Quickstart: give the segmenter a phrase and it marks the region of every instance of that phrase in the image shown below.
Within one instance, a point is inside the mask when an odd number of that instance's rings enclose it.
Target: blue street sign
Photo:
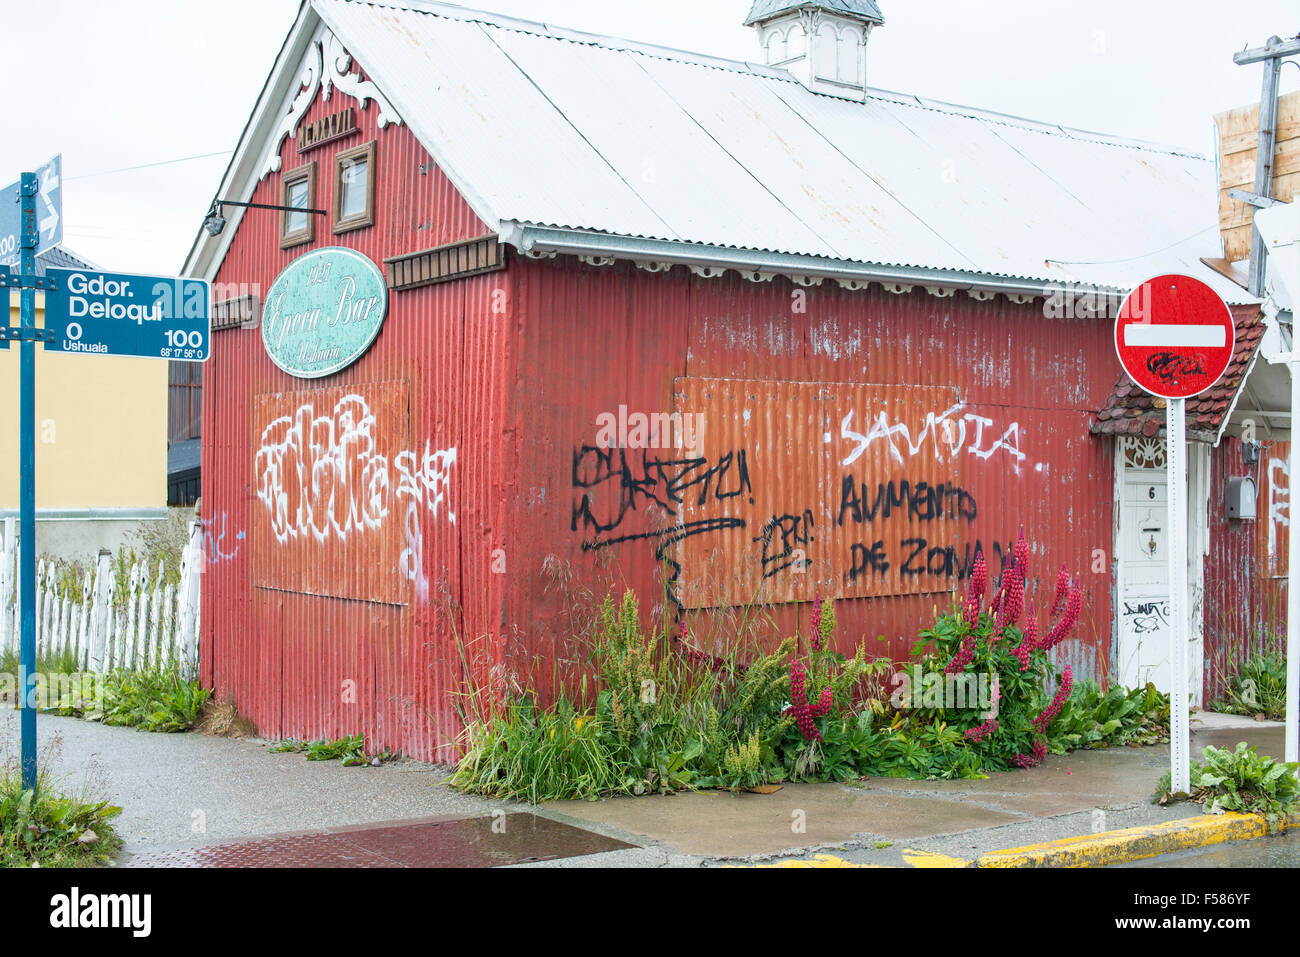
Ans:
[[[204,362],[210,354],[210,284],[203,280],[49,268],[45,275],[54,280],[54,289],[46,292],[46,328],[54,332],[53,341],[45,343],[45,351],[152,358],[189,362]]]
[[[37,234],[36,251],[37,255],[61,243],[63,238],[61,153],[35,171],[38,185],[36,197],[36,228]],[[19,183],[15,182],[0,189],[0,265],[18,265],[21,247]]]

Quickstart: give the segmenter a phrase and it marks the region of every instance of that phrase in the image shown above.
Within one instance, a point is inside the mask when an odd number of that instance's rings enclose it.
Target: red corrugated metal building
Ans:
[[[804,63],[811,75],[702,58],[419,2],[383,6],[350,0],[304,3],[216,199],[324,209],[321,217],[224,206],[225,231],[197,240],[187,270],[216,281],[218,327],[204,380],[202,517],[212,537],[202,592],[202,680],[274,739],[366,734],[368,743],[430,760],[454,757],[458,697],[468,678],[553,690],[586,664],[573,635],[570,590],[635,587],[646,606],[683,606],[702,645],[715,643],[719,609],[760,599],[779,631],[794,628],[816,594],[839,597],[840,640],[899,657],[960,582],[977,546],[999,559],[1023,526],[1044,595],[1062,563],[1084,583],[1083,624],[1060,658],[1099,680],[1116,676],[1119,440],[1154,434],[1112,394],[1118,371],[1108,318],[1074,306],[1073,296],[1117,297],[1136,275],[1203,269],[1187,249],[1167,248],[1104,275],[1052,263],[1105,260],[1099,238],[1080,237],[1098,209],[1061,213],[1062,194],[1130,207],[1096,178],[1181,212],[1180,195],[1157,197],[1131,177],[1162,163],[1207,172],[1195,157],[865,90],[859,70]],[[264,337],[269,289],[307,253],[330,246],[356,250],[384,272],[389,304],[376,338],[356,361],[325,377],[295,376],[270,359]],[[1256,540],[1216,525],[1222,478],[1239,449],[1230,438],[1209,459],[1208,591],[1217,608],[1231,603],[1235,580],[1212,575]],[[360,154],[371,208],[358,226],[342,176]],[[873,24],[874,4],[839,12],[799,3],[843,30]],[[1033,146],[1051,175],[1021,180],[1005,166]],[[854,151],[879,137],[907,137],[913,156]],[[757,11],[766,49],[783,21],[781,11]],[[773,158],[771,137],[795,134],[809,141]],[[687,115],[698,128],[664,147]],[[1182,235],[1186,224],[1171,214],[1163,235]],[[711,145],[689,152],[702,126]],[[1149,232],[1136,252],[1163,247]]]

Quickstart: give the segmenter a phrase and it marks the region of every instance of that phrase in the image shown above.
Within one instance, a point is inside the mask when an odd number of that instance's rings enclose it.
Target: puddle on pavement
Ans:
[[[529,813],[428,823],[393,825],[360,830],[330,831],[191,848],[135,854],[121,863],[127,867],[296,868],[350,867],[354,868],[413,867],[481,868],[569,858],[634,847],[627,843]]]

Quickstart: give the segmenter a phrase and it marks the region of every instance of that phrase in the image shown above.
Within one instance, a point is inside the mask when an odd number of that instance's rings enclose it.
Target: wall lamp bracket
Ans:
[[[204,222],[204,229],[213,237],[219,236],[225,228],[227,221],[223,214],[223,207],[227,205],[245,208],[260,209],[284,212],[292,212],[319,215],[326,215],[326,210],[247,202],[224,200],[218,200],[213,202]]]

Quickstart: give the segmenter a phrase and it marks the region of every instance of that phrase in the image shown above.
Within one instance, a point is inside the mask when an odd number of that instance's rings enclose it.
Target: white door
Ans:
[[[1116,553],[1118,557],[1116,600],[1116,659],[1112,673],[1123,687],[1136,688],[1151,682],[1167,694],[1171,688],[1169,575],[1168,490],[1163,439],[1123,439],[1118,444]],[[1188,587],[1189,685],[1196,705],[1200,703],[1202,660],[1200,595],[1203,587],[1203,561],[1207,536],[1207,509],[1209,457],[1206,445],[1189,445]]]
[[[1119,554],[1122,569],[1118,605],[1118,670],[1120,682],[1127,688],[1137,688],[1151,681],[1166,692],[1170,686],[1170,648],[1167,489],[1167,477],[1164,469],[1134,469],[1126,467],[1122,476]]]

